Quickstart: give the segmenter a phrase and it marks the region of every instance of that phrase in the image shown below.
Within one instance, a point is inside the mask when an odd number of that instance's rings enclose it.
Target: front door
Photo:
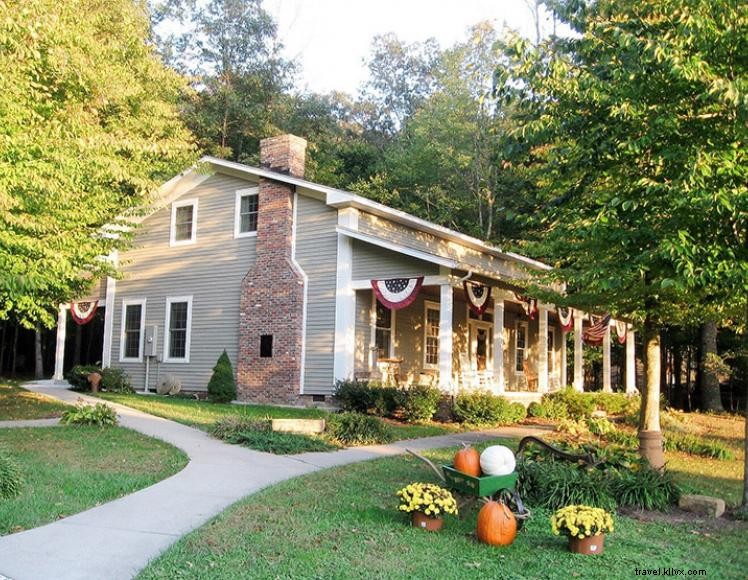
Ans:
[[[470,358],[472,369],[479,372],[491,369],[492,359],[492,343],[493,339],[492,324],[487,322],[470,320],[469,325],[469,338]]]

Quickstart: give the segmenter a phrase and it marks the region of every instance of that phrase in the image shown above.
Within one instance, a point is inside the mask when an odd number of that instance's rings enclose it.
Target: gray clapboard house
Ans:
[[[133,247],[116,257],[124,277],[104,280],[80,302],[97,300],[104,311],[101,365],[124,368],[137,389],[152,388],[167,374],[179,377],[185,390],[204,391],[217,358],[225,349],[236,369],[240,401],[300,404],[328,400],[338,378],[379,378],[404,384],[431,382],[446,391],[480,386],[525,402],[567,384],[566,352],[559,312],[550,304],[537,305],[518,294],[529,271],[548,266],[353,194],[303,180],[306,142],[296,136],[284,135],[262,141],[260,168],[208,157],[161,187],[151,213],[141,219]],[[404,308],[387,308],[374,292],[372,281],[388,290],[387,281],[400,280],[395,290],[416,279],[422,284]],[[66,368],[65,347],[70,304],[60,307],[55,377],[61,379]],[[582,314],[575,313],[575,358],[581,363]],[[470,307],[466,283],[484,293],[482,310]],[[607,356],[606,380],[610,381],[610,329],[602,345]],[[627,341],[627,371],[634,365],[632,336]],[[574,386],[582,388],[581,364],[575,364]],[[627,390],[633,390],[633,372],[627,372]]]

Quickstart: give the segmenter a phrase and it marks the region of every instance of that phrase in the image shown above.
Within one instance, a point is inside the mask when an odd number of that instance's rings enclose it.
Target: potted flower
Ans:
[[[443,525],[443,514],[449,514],[456,515],[458,511],[456,502],[450,491],[435,484],[415,482],[396,492],[400,500],[399,510],[411,514],[411,522],[413,526],[431,531],[439,531]]]
[[[551,527],[554,535],[566,534],[569,539],[569,549],[573,552],[583,554],[599,554],[603,552],[605,534],[614,531],[613,519],[610,513],[601,508],[596,508],[584,505],[570,505],[556,511],[551,518]]]

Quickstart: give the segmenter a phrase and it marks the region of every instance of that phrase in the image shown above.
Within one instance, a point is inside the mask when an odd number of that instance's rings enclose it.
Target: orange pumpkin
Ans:
[[[515,516],[504,502],[488,501],[481,509],[478,515],[477,524],[477,536],[480,541],[487,544],[495,546],[507,546],[513,543],[517,533],[517,524]]]
[[[479,477],[481,473],[480,462],[480,455],[477,450],[465,444],[464,447],[455,454],[453,463],[455,470],[475,477]]]

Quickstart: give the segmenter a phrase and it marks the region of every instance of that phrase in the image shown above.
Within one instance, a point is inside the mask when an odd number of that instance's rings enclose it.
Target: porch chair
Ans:
[[[523,362],[523,370],[527,384],[528,391],[536,392],[538,389],[538,375],[535,371],[531,369],[529,363],[526,358]]]

